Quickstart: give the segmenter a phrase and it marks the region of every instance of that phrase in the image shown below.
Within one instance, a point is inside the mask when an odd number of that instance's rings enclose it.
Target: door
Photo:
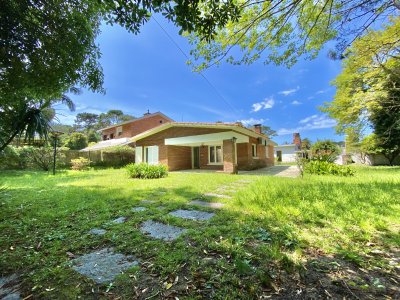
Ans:
[[[200,147],[193,147],[193,152],[192,150],[193,156],[193,168],[195,169],[199,169],[200,167]]]
[[[279,150],[276,152],[277,156],[277,160],[278,162],[282,162],[282,151]]]

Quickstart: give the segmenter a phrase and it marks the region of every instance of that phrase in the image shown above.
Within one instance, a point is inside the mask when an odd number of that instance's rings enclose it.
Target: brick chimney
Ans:
[[[256,124],[255,123],[254,128],[253,130],[257,133],[261,134],[262,132],[261,133],[262,129],[262,125],[260,124]]]
[[[293,144],[297,145],[296,146],[296,150],[301,150],[301,141],[300,134],[298,133],[293,133]]]

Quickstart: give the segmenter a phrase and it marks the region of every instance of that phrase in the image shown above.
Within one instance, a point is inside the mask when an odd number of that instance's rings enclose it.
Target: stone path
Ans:
[[[139,265],[139,261],[134,256],[126,256],[122,254],[114,252],[113,248],[107,248],[86,254],[74,259],[70,262],[73,269],[79,273],[90,278],[99,284],[105,283],[113,281],[115,277],[123,272],[130,267]],[[169,242],[174,240],[186,233],[188,229],[166,224],[153,220],[148,220],[140,224],[139,228],[142,233],[152,238],[159,239]],[[212,212],[208,212],[192,209],[179,209],[168,213],[168,215],[178,218],[194,221],[207,221],[214,217],[216,213]],[[233,197],[225,194],[225,192],[234,192],[252,182],[252,180],[239,180],[228,185],[222,186],[218,189],[218,193],[206,193],[202,196],[208,197],[229,199]],[[209,202],[198,199],[194,199],[188,205],[205,207],[215,209],[220,209],[226,204],[218,202]],[[125,223],[128,217],[120,216],[105,225],[120,224]],[[107,231],[101,228],[93,228],[88,232],[93,235],[104,235]],[[142,213],[150,208],[143,206],[131,207],[131,213]],[[145,199],[141,201],[142,204],[151,204],[158,203],[158,201]],[[163,210],[167,207],[161,205],[156,208],[159,210]]]
[[[192,220],[199,220],[203,221],[211,219],[215,214],[216,213],[210,213],[201,211],[193,210],[181,210],[181,209],[169,213],[170,215],[181,218]]]
[[[130,267],[138,265],[138,261],[132,256],[126,256],[122,254],[114,252],[112,248],[106,248],[79,257],[71,261],[72,267],[77,272],[90,278],[96,282],[100,284],[105,283],[112,281],[115,277]]]
[[[5,300],[20,300],[21,298],[19,291],[20,285],[18,281],[18,277],[16,274],[12,274],[12,275],[4,277],[0,277],[0,299]]]
[[[161,239],[167,241],[171,241],[176,239],[181,235],[187,231],[187,230],[179,227],[168,225],[150,220],[143,222],[140,228],[141,232],[150,236],[157,239]]]

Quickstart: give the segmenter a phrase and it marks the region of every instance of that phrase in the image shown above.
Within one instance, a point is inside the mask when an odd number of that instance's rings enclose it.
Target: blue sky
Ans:
[[[149,109],[151,112],[160,111],[177,121],[202,121],[209,122],[222,121],[226,122],[241,121],[246,125],[262,123],[278,131],[279,135],[273,139],[278,143],[291,142],[293,132],[300,132],[301,136],[314,140],[328,138],[340,141],[343,137],[336,135],[333,127],[335,122],[319,111],[318,107],[326,101],[331,101],[335,92],[330,83],[340,72],[340,62],[330,60],[324,50],[317,59],[311,61],[300,59],[298,63],[290,69],[264,64],[260,61],[249,66],[234,66],[224,63],[203,72],[213,87],[200,75],[193,72],[186,63],[187,59],[153,20],[143,26],[140,35],[132,35],[119,26],[102,26],[98,41],[102,53],[101,64],[103,68],[105,95],[97,94],[84,90],[81,95],[71,95],[72,100],[76,103],[77,109],[73,114],[57,106],[58,118],[62,124],[72,124],[77,113],[82,112],[102,113],[115,108],[138,117]],[[178,35],[178,29],[157,15],[158,20],[173,39],[188,55],[191,48],[186,39]]]

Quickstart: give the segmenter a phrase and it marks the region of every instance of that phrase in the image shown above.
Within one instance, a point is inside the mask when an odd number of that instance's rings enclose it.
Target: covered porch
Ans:
[[[245,135],[232,131],[224,131],[222,132],[171,138],[166,138],[164,142],[168,149],[169,155],[173,149],[184,147],[190,151],[191,161],[191,169],[198,170],[221,171],[227,173],[237,173],[238,167],[238,161],[237,144],[244,143],[249,143],[249,137]]]

